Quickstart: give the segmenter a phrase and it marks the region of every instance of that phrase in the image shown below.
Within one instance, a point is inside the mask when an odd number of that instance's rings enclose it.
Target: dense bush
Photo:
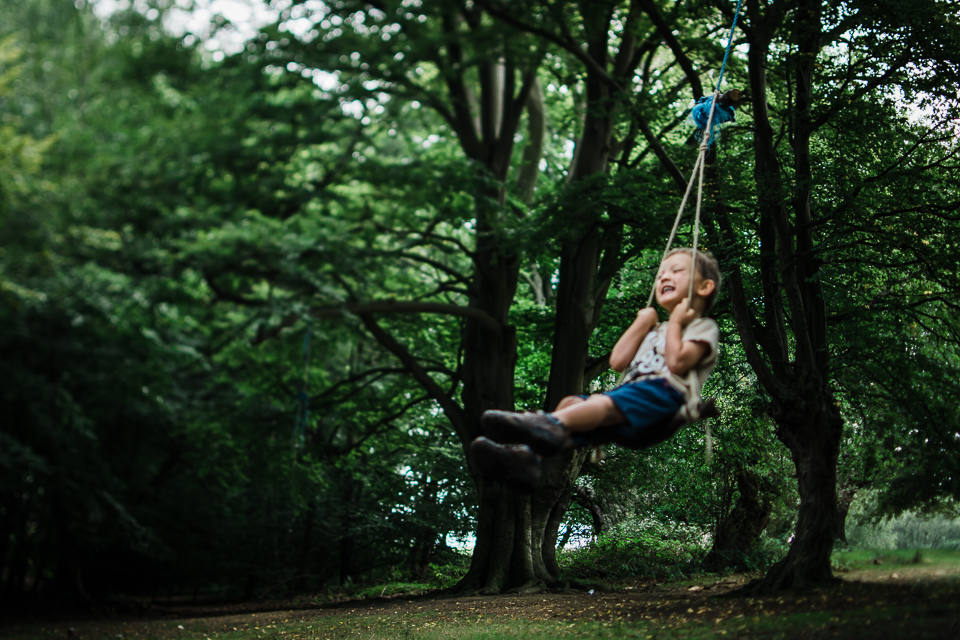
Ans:
[[[679,523],[666,523],[651,519],[638,520],[631,517],[587,545],[562,552],[560,560],[566,574],[578,578],[609,578],[644,577],[662,579],[681,577],[699,569],[700,563],[709,549],[709,538],[706,532],[698,527]]]

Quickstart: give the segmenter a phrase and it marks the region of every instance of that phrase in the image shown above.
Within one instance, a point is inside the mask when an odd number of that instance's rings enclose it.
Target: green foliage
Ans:
[[[181,591],[199,587],[252,596],[376,579],[449,585],[463,570],[444,548],[447,535],[467,539],[476,521],[475,497],[456,435],[444,410],[346,307],[378,299],[468,306],[476,294],[475,246],[492,237],[503,252],[520,255],[529,281],[507,305],[517,336],[516,407],[543,408],[553,338],[559,246],[593,224],[622,231],[622,244],[604,258],[605,275],[615,274],[589,348],[589,358],[603,358],[644,303],[680,193],[635,128],[638,113],[685,168],[695,152],[681,123],[686,81],[672,62],[657,68],[652,49],[636,84],[636,114],[625,108],[613,124],[621,155],[588,179],[569,181],[570,155],[585,115],[584,75],[572,52],[486,17],[471,26],[451,17],[451,5],[343,2],[319,7],[313,31],[297,36],[287,29],[313,9],[296,4],[239,53],[217,62],[132,6],[101,21],[89,7],[34,0],[0,4],[0,370],[4,423],[0,433],[0,595]],[[847,420],[840,484],[881,489],[875,513],[950,512],[957,495],[957,277],[956,210],[954,26],[939,2],[923,2],[906,16],[891,3],[831,5],[825,19],[837,27],[856,9],[861,27],[850,32],[849,55],[821,54],[816,115],[830,114],[813,142],[817,246],[828,318],[832,384]],[[754,564],[786,548],[797,504],[794,464],[779,443],[723,291],[716,314],[723,335],[721,361],[706,390],[723,411],[712,427],[712,460],[699,426],[645,453],[613,449],[582,478],[625,524],[570,555],[571,571],[588,575],[596,562],[612,575],[674,575],[696,565],[711,535],[749,500],[769,517]],[[539,182],[529,203],[516,187],[525,133],[492,174],[471,141],[457,137],[448,97],[455,70],[443,53],[464,47],[467,79],[480,86],[479,64],[494,59],[535,70],[544,89],[548,128]],[[757,197],[746,105],[738,127],[728,127],[718,148],[721,194],[739,228],[733,247],[724,246],[707,219],[705,245],[735,254],[748,292],[764,291],[755,214]],[[463,317],[432,314],[377,316],[378,323],[452,399],[463,389]],[[772,114],[786,180],[792,179],[790,77],[794,53],[787,37],[770,61]],[[668,5],[683,45],[704,69],[720,61],[716,15]],[[293,433],[297,392],[308,392],[310,420],[301,436]],[[868,94],[849,82],[850,71],[867,84],[891,72],[890,84]],[[927,61],[908,72],[898,65],[905,46]],[[588,383],[591,392],[611,387],[617,378],[606,371]],[[580,506],[570,514],[572,530],[592,525]],[[928,109],[920,122],[905,116],[904,103]],[[518,16],[541,19],[535,4],[520,3]],[[756,319],[765,318],[758,294],[747,302]],[[743,60],[733,55],[728,78],[742,74]],[[749,497],[744,477],[759,489]]]
[[[630,577],[641,577],[655,579],[676,579],[697,570],[708,549],[708,535],[703,529],[693,526],[647,519],[630,518],[622,522],[609,532],[603,534],[590,544],[562,552],[561,565],[566,575],[582,579],[620,579]]]
[[[907,511],[896,516],[883,517],[879,492],[871,491],[858,496],[854,501],[847,519],[847,547],[852,550],[869,549],[960,549],[960,518],[939,514],[934,516],[919,514]]]
[[[301,326],[256,348],[250,343],[279,327],[291,311],[303,311],[302,291],[315,291],[318,304],[343,300],[352,287],[393,289],[422,285],[414,270],[367,270],[359,258],[404,250],[384,243],[363,202],[370,189],[342,177],[359,124],[333,105],[324,113],[308,79],[291,84],[238,56],[211,70],[200,67],[197,51],[178,43],[133,13],[110,17],[121,36],[108,46],[88,10],[69,11],[75,33],[61,47],[47,35],[30,33],[40,44],[23,65],[31,71],[62,60],[61,74],[21,79],[17,102],[4,101],[3,218],[1,350],[5,423],[0,435],[0,585],[5,605],[24,593],[101,595],[111,590],[172,592],[202,587],[236,595],[267,596],[367,575],[442,559],[443,535],[467,536],[473,522],[460,449],[436,409],[409,379],[348,326],[321,320],[313,324],[312,359],[305,364]],[[402,317],[391,326],[427,346],[418,353],[439,373],[457,323],[420,328]],[[310,422],[301,448],[291,437],[296,392],[305,385],[311,394]],[[52,93],[74,96],[40,118],[32,102]],[[91,41],[91,57],[71,60],[67,48]],[[19,54],[7,38],[2,65],[14,65]],[[25,131],[53,130],[58,134],[39,143]],[[418,212],[407,207],[407,223],[416,228]],[[81,92],[67,89],[82,76]]]

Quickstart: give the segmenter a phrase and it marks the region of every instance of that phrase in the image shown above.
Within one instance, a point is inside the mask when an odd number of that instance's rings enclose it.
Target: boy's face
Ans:
[[[670,256],[661,263],[657,278],[656,293],[656,300],[664,309],[670,312],[688,295],[690,286],[691,264],[691,255],[679,253]],[[698,272],[694,288],[695,297],[709,294],[712,289],[713,280],[704,280]],[[710,283],[709,288],[706,283]]]

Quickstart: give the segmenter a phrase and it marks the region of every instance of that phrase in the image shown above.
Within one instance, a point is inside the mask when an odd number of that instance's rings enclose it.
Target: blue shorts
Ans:
[[[684,395],[663,378],[653,378],[625,384],[602,394],[609,397],[627,420],[624,424],[599,427],[590,431],[574,432],[570,437],[573,443],[579,446],[595,446],[603,444],[612,443],[633,449],[640,449],[652,446],[668,439],[676,432],[670,426],[670,419],[686,402]]]

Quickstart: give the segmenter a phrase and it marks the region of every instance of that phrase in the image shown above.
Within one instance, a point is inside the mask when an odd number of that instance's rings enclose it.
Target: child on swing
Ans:
[[[657,312],[651,307],[640,310],[635,320],[617,342],[610,355],[610,365],[616,372],[626,372],[616,388],[600,394],[564,398],[553,413],[516,413],[492,410],[482,414],[481,425],[487,437],[478,438],[471,444],[470,455],[482,474],[505,482],[516,491],[533,492],[539,483],[541,456],[552,456],[568,448],[613,443],[636,449],[652,446],[672,436],[678,429],[670,419],[685,407],[694,418],[701,390],[717,359],[718,329],[714,320],[703,317],[715,301],[721,280],[718,262],[708,253],[682,247],[668,252],[659,266],[654,289],[657,303],[670,314],[668,322],[659,322]],[[692,300],[687,298],[693,276]]]

